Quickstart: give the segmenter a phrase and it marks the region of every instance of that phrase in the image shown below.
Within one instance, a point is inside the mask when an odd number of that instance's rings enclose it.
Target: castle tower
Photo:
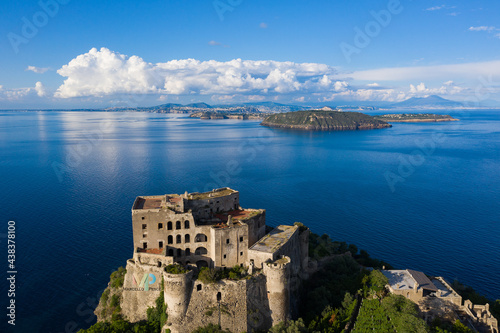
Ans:
[[[289,319],[290,315],[290,288],[289,284],[290,274],[290,257],[283,256],[282,258],[270,263],[265,263],[263,266],[264,274],[266,275],[267,283],[267,293],[269,301],[269,307],[271,312],[272,324],[275,325],[280,322]]]
[[[179,322],[184,316],[187,310],[190,300],[190,295],[192,288],[192,284],[193,270],[183,274],[170,274],[165,272],[163,273],[164,281],[164,299],[167,306],[167,310],[169,318],[172,322]]]

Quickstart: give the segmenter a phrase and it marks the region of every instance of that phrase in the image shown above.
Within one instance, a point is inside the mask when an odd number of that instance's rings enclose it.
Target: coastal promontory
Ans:
[[[279,128],[318,131],[332,131],[355,130],[374,129],[387,128],[393,126],[386,122],[365,114],[357,112],[344,112],[334,111],[310,110],[308,111],[298,111],[275,114],[268,116],[264,119],[261,125],[270,127]]]

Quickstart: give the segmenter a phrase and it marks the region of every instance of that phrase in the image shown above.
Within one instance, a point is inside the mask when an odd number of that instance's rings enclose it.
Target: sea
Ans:
[[[400,269],[414,269],[452,281],[456,279],[492,299],[500,299],[500,111],[484,110],[432,110],[459,118],[458,122],[420,123],[394,123],[392,128],[374,130],[335,132],[306,132],[267,128],[259,125],[259,120],[202,120],[183,114],[49,111],[34,112],[0,111],[0,255],[4,277],[1,284],[1,332],[75,332],[96,322],[92,312],[113,271],[133,255],[131,208],[136,196],[204,191],[227,186],[240,191],[240,204],[246,208],[265,208],[267,224],[274,226],[300,221],[317,234],[327,234],[334,240],[349,242]],[[15,260],[9,268],[7,240],[15,234]],[[15,326],[7,324],[8,302],[15,300]],[[7,296],[12,280],[5,280],[12,275],[15,279],[13,296]]]

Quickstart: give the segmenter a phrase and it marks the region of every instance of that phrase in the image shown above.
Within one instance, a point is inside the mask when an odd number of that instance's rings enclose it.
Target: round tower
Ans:
[[[186,312],[189,304],[190,298],[189,296],[192,288],[192,284],[193,270],[183,274],[172,274],[163,272],[164,282],[164,299],[167,306],[167,312],[169,317],[169,321],[178,322],[182,319]]]
[[[282,321],[289,319],[290,315],[290,290],[289,286],[290,272],[290,257],[283,256],[282,258],[270,263],[265,263],[263,266],[264,273],[266,277],[267,292],[272,321],[273,326]]]

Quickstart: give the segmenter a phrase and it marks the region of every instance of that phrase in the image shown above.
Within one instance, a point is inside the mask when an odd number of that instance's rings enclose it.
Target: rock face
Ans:
[[[375,129],[393,127],[386,122],[365,114],[357,112],[344,112],[332,111],[312,110],[310,111],[300,111],[276,114],[271,115],[265,118],[261,125],[270,127],[281,128],[316,131],[335,131],[352,130]]]

